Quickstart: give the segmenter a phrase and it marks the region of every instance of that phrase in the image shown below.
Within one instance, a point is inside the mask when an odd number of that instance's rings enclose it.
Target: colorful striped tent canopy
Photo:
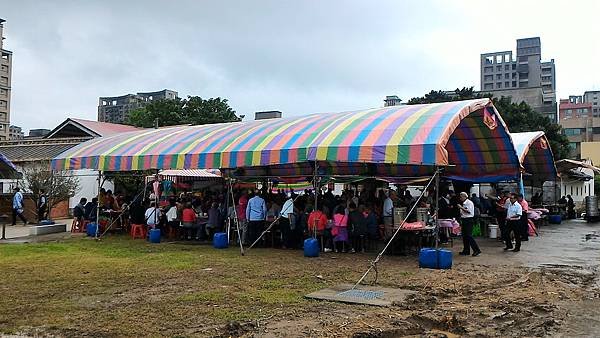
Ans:
[[[280,119],[193,126],[179,126],[130,132],[91,140],[64,152],[52,161],[52,169],[76,169],[87,168],[112,171],[152,169],[237,168],[257,168],[275,175],[278,169],[301,171],[303,175],[311,175],[314,161],[333,173],[365,168],[381,176],[412,175],[416,172],[421,175],[430,174],[436,166],[451,166],[446,170],[449,175],[480,180],[497,180],[518,175],[520,167],[507,127],[489,99],[472,100],[420,105],[397,106],[348,112],[310,115]]]
[[[18,171],[16,167],[5,155],[0,153],[0,179],[11,179],[20,178],[22,175]]]
[[[538,131],[534,132],[511,133],[512,138],[520,161],[525,171],[524,179],[528,181],[541,182],[553,180],[557,177],[557,172],[552,151],[549,143],[543,131]]]

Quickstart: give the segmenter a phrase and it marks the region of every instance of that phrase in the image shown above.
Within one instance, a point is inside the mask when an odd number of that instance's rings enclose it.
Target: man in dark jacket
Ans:
[[[368,235],[368,230],[365,218],[361,211],[357,210],[356,204],[352,201],[349,205],[348,223],[347,224],[349,230],[352,237],[353,247],[352,252],[359,251],[365,252],[364,241]]]

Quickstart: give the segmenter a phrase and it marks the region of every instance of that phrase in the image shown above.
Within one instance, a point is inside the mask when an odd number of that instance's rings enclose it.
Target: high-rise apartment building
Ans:
[[[592,115],[596,115],[600,114],[600,91],[585,91],[583,95],[583,102],[586,102],[591,103],[592,107]]]
[[[175,91],[166,89],[161,91],[132,94],[114,97],[99,97],[98,116],[98,121],[102,122],[117,123],[122,124],[126,122],[131,111],[142,107],[146,104],[153,101],[167,99],[176,99],[179,94]]]
[[[581,158],[582,143],[589,142],[596,142],[600,141],[600,91],[587,91],[582,95],[572,95],[567,99],[561,99],[559,107],[559,123],[563,128],[563,132],[570,142],[571,150],[571,156],[577,159]]]
[[[514,103],[524,101],[536,111],[556,121],[556,84],[554,58],[548,62],[541,62],[541,42],[539,37],[517,39],[516,58],[511,51],[505,51],[481,54],[480,63],[481,92],[492,93],[495,97],[510,97]]]
[[[4,49],[3,42],[4,38],[3,31],[3,26],[4,20],[0,18],[0,140],[9,140],[10,110],[11,85],[12,63],[12,52]]]

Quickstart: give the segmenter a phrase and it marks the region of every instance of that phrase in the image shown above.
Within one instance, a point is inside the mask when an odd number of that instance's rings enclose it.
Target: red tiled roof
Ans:
[[[73,121],[80,124],[86,128],[102,136],[107,136],[120,133],[134,131],[139,130],[139,128],[127,125],[102,122],[81,119],[75,118],[69,118]]]

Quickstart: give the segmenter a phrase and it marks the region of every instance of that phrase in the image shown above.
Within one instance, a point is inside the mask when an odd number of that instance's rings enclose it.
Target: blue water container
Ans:
[[[431,248],[422,248],[419,253],[419,267],[421,268],[425,268],[434,269],[438,268],[438,254],[436,250]]]
[[[320,250],[319,241],[313,238],[309,238],[304,241],[304,256],[307,257],[318,257],[319,255]]]
[[[448,250],[443,249],[439,249],[437,250],[438,256],[438,268],[441,269],[450,269],[452,266],[452,252]]]
[[[160,229],[153,229],[149,230],[149,241],[152,243],[160,243],[161,236],[161,232]]]
[[[225,233],[215,233],[213,239],[213,244],[214,248],[221,249],[227,248],[228,246],[228,241],[227,234]]]
[[[86,234],[91,237],[95,236],[97,229],[97,223],[88,223],[86,227]]]
[[[549,215],[549,223],[554,224],[561,224],[562,218],[562,216],[560,215]]]

